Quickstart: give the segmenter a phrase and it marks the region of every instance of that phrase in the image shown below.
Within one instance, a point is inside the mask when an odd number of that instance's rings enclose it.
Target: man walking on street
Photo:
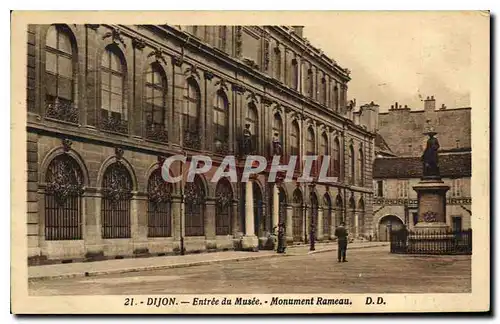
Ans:
[[[347,262],[346,257],[346,253],[348,237],[348,232],[346,228],[345,227],[345,223],[343,222],[336,228],[335,233],[336,238],[337,236],[338,242],[338,262]]]

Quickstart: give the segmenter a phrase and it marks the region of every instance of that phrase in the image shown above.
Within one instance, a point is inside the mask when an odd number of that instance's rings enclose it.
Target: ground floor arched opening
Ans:
[[[389,234],[391,229],[393,230],[397,230],[402,228],[403,226],[403,222],[398,216],[392,215],[388,215],[381,218],[378,225],[378,240],[381,241],[388,241],[390,240],[390,236]]]

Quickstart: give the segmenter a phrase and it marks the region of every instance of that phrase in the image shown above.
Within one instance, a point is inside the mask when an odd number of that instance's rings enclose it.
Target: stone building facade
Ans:
[[[420,181],[422,174],[422,163],[420,159],[427,137],[422,134],[427,124],[435,129],[440,144],[439,157],[440,172],[444,182],[451,187],[447,193],[446,222],[452,230],[465,230],[471,228],[471,129],[470,108],[461,108],[449,109],[443,105],[437,110],[434,97],[428,97],[424,102],[424,110],[412,110],[406,106],[402,106],[397,103],[390,108],[388,112],[379,114],[379,127],[375,141],[376,157],[374,163],[373,177],[374,189],[374,236],[379,240],[387,240],[388,227],[398,228],[404,224],[411,230],[417,222],[417,192],[411,188]]]
[[[371,231],[372,199],[372,159],[374,155],[374,131],[372,119],[376,117],[378,107],[373,103],[360,113],[353,113],[353,103],[347,101],[348,70],[341,67],[302,37],[302,27],[267,26],[73,25],[30,25],[28,30],[27,87],[28,213],[27,217],[29,261],[122,257],[179,253],[182,247],[187,253],[240,248],[242,238],[248,237],[262,248],[266,247],[267,237],[278,221],[286,223],[286,237],[289,242],[307,242],[312,222],[318,240],[331,240],[334,227],[344,219],[355,235],[361,236]],[[251,130],[254,154],[271,157],[272,134],[278,133],[284,149],[282,160],[285,164],[289,156],[310,154],[329,155],[331,159],[329,174],[337,178],[337,182],[305,184],[296,182],[303,164],[298,165],[293,182],[269,183],[267,171],[260,173],[248,183],[232,183],[225,179],[213,184],[210,178],[225,155],[237,155],[238,167],[243,166],[241,140],[246,123]],[[172,175],[185,174],[193,154],[210,155],[213,159],[213,168],[206,174],[197,176],[194,182],[168,184],[162,181],[160,167],[165,158],[177,154],[187,155],[188,163],[173,165]]]

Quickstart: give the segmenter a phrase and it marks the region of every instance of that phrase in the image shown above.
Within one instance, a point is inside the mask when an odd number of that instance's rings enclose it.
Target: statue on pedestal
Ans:
[[[272,142],[273,151],[273,155],[282,155],[282,145],[279,136],[280,135],[276,132],[273,137]]]
[[[252,134],[250,130],[250,124],[246,124],[245,127],[245,129],[243,131],[243,152],[246,156],[247,155],[252,153]]]
[[[438,163],[438,150],[440,146],[437,138],[434,137],[437,133],[431,130],[423,134],[429,135],[429,139],[427,140],[426,147],[422,155],[423,167],[423,177],[440,177],[440,173]]]

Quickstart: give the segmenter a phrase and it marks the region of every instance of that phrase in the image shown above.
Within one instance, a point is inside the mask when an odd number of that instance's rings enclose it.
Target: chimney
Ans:
[[[424,102],[424,109],[426,112],[429,111],[434,111],[436,107],[435,105],[435,101],[434,96],[430,96],[432,97],[427,97],[425,101]]]
[[[440,110],[445,110],[447,108],[444,103],[443,105],[442,103],[442,107],[441,105]]]
[[[298,36],[302,38],[303,36],[303,30],[304,26],[292,26],[292,27],[294,31]]]

